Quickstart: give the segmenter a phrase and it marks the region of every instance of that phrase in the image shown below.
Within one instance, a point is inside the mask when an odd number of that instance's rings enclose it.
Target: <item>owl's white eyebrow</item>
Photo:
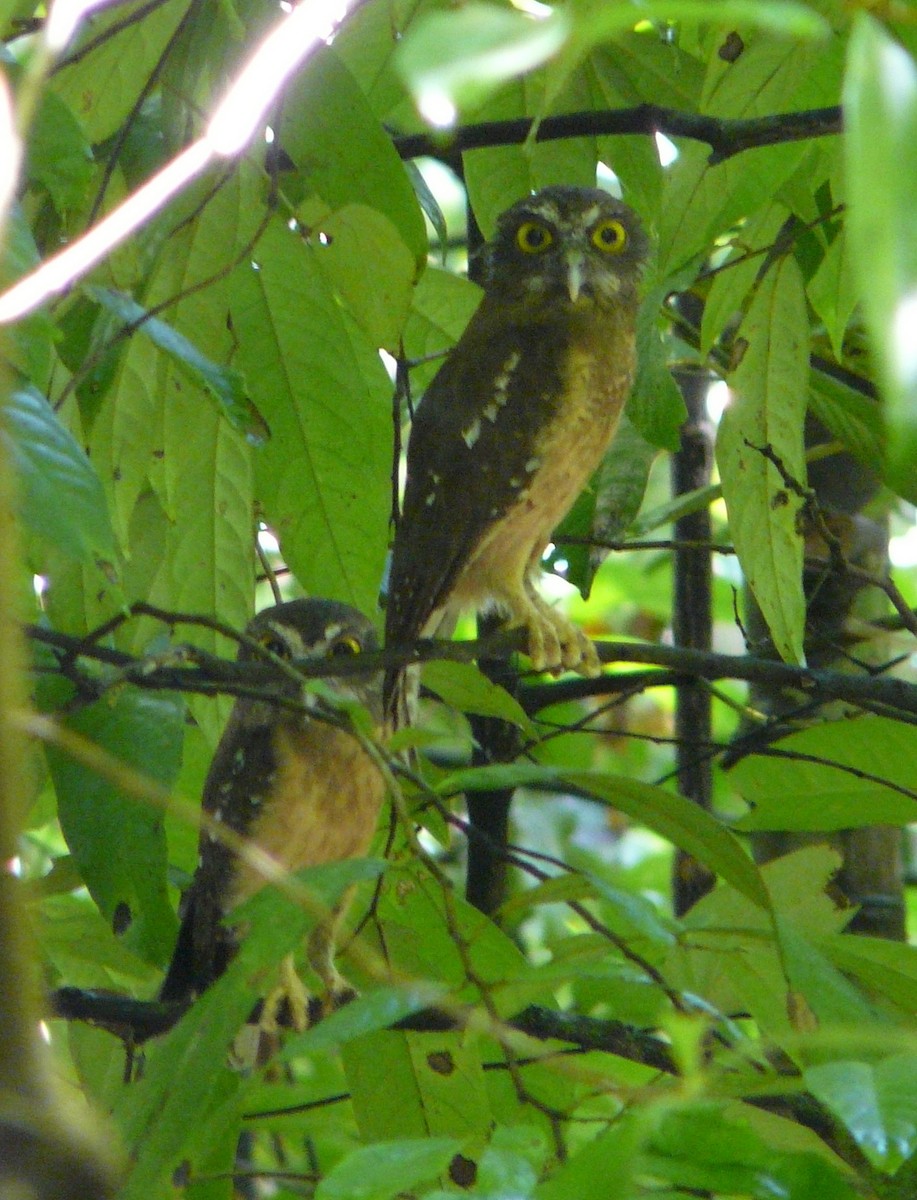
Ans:
[[[549,222],[552,222],[557,215],[557,210],[552,204],[538,205],[528,205],[521,215],[525,217],[529,216],[533,217],[537,217]]]

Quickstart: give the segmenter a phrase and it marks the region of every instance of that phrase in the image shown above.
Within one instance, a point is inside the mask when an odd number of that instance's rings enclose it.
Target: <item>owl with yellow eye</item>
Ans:
[[[555,526],[562,520],[600,462],[615,431],[636,370],[635,332],[639,281],[650,247],[637,215],[626,204],[597,189],[553,185],[517,202],[498,218],[495,236],[482,252],[483,298],[469,325],[431,383],[417,409],[410,434],[403,508],[393,544],[386,622],[386,645],[404,646],[419,638],[444,632],[460,610],[495,608],[525,632],[533,668],[598,673],[600,661],[590,640],[542,598],[537,589],[541,559]],[[391,725],[406,721],[404,672],[392,669],[385,678],[385,707]]]

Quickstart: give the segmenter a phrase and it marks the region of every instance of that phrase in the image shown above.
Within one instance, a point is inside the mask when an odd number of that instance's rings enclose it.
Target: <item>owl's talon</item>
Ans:
[[[280,979],[277,985],[264,1001],[259,1026],[264,1033],[276,1035],[281,1027],[291,1027],[298,1032],[304,1032],[311,1025],[310,1014],[313,1000],[295,969],[292,958],[288,956],[281,962]]]
[[[516,609],[520,623],[526,628],[528,639],[527,651],[534,670],[558,675],[567,669],[588,676],[596,676],[601,673],[601,663],[593,643],[581,629],[574,625],[563,615],[546,603],[533,587],[529,586],[523,613]]]

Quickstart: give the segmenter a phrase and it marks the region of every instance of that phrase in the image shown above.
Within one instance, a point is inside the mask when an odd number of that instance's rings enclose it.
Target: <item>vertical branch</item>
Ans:
[[[469,820],[466,885],[466,900],[486,915],[491,916],[505,899],[507,882],[507,851],[510,810],[515,790],[510,788],[468,794],[466,802]],[[475,743],[473,753],[474,765],[511,761],[520,750],[521,738],[518,728],[497,719],[471,716],[470,723]],[[514,670],[505,659],[481,659],[478,665],[483,674],[493,682],[513,692],[518,683]],[[484,240],[469,204],[467,210],[467,242],[470,279],[475,277],[475,256]],[[483,637],[499,628],[501,623],[498,617],[478,615],[478,636]]]
[[[673,635],[675,646],[709,651],[712,641],[711,559],[706,545],[711,541],[710,510],[706,509],[681,517],[675,522],[674,593]],[[712,791],[712,765],[707,749],[711,739],[711,707],[709,690],[699,681],[681,683],[676,690],[676,716],[675,720],[677,777],[680,792],[707,810],[710,806]],[[713,457],[711,429],[706,416],[706,398],[711,379],[706,371],[681,367],[674,373],[689,413],[681,432],[681,447],[672,462],[672,489],[677,496],[709,484]],[[686,852],[676,851],[673,878],[673,900],[676,915],[681,915],[714,886],[715,876]]]

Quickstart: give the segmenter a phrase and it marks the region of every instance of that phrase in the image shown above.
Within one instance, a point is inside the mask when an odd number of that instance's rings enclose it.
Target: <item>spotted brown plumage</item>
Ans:
[[[235,704],[209,770],[203,790],[203,809],[215,820],[258,846],[288,871],[364,855],[375,831],[384,795],[383,777],[359,742],[349,731],[304,712],[261,700],[240,698]],[[201,993],[222,973],[236,948],[239,932],[223,922],[227,913],[262,886],[265,880],[206,828],[200,836],[198,868],[181,904],[182,923],[174,955],[159,995],[164,1002],[185,1001]],[[350,606],[324,600],[293,600],[261,611],[246,628],[247,636],[289,662],[308,658],[358,654],[378,647],[372,623]],[[348,989],[334,966],[334,934],[347,902],[317,926],[306,949],[309,963],[320,977],[329,1005]],[[364,703],[377,721],[381,720],[380,681],[377,673],[330,681],[338,695]],[[295,679],[285,678],[271,690],[282,701],[298,700],[308,707],[310,696]],[[238,660],[256,661],[257,651],[243,644]]]
[[[408,448],[403,510],[394,541],[388,593],[386,645],[404,645],[440,630],[462,609],[495,607],[527,631],[528,652],[536,669],[575,669],[588,674],[600,669],[594,647],[584,634],[543,600],[536,589],[542,555],[552,533],[598,466],[611,440],[633,380],[638,284],[649,246],[635,212],[597,188],[549,187],[513,205],[498,219],[496,235],[483,252],[483,301],[430,385],[415,413]],[[404,723],[404,672],[388,671],[384,687],[386,713],[393,724]]]

